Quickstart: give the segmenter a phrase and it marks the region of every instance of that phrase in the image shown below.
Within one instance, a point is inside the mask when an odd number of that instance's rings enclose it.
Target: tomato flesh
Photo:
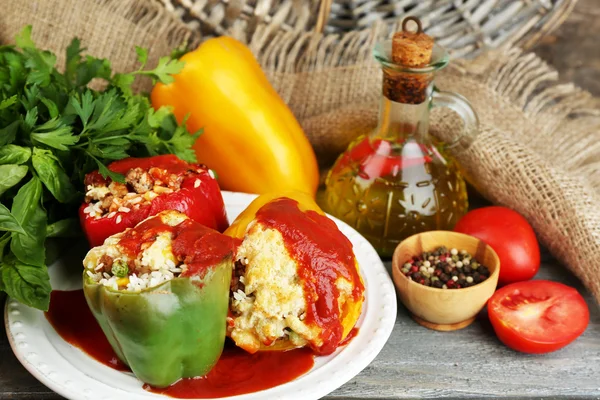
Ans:
[[[589,310],[583,298],[574,288],[555,282],[539,280],[509,284],[496,292],[488,302],[488,312],[490,320],[499,339],[509,347],[515,350],[527,353],[545,353],[557,350],[569,344],[584,332],[589,322]]]

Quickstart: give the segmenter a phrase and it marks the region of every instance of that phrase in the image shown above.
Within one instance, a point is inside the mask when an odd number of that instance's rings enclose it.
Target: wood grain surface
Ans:
[[[508,349],[498,341],[485,314],[480,314],[476,322],[463,330],[452,332],[437,332],[421,327],[412,320],[404,307],[400,304],[394,331],[382,352],[363,372],[326,398],[335,399],[458,398],[482,398],[493,397],[561,399],[565,398],[600,399],[600,308],[582,284],[545,252],[538,279],[556,280],[575,287],[582,292],[590,308],[591,318],[589,328],[576,342],[558,352],[536,356],[520,354]],[[571,81],[600,97],[600,0],[579,0],[574,12],[559,30],[544,40],[534,51],[558,69],[564,81]],[[33,378],[17,360],[10,349],[4,329],[0,329],[0,399],[57,399],[61,398]],[[0,306],[5,301],[0,296]]]

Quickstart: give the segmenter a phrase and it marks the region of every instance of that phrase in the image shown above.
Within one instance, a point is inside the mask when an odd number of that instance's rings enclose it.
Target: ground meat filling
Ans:
[[[245,285],[244,276],[246,272],[246,268],[248,264],[248,259],[242,259],[235,261],[230,287],[231,294],[230,299],[241,299],[246,297],[245,290]]]
[[[164,169],[154,167],[147,170],[140,168],[130,169],[125,176],[126,184],[104,180],[99,174],[88,174],[84,182],[86,189],[85,202],[89,204],[83,211],[87,214],[96,218],[108,217],[113,218],[117,212],[130,212],[148,204],[159,195],[180,190],[185,175],[170,173]],[[190,172],[201,172],[192,170]]]
[[[113,258],[110,256],[106,255],[102,255],[99,260],[99,262],[95,269],[97,273],[98,272],[102,272],[111,273],[113,262]]]
[[[126,182],[133,187],[133,188],[138,194],[142,194],[147,192],[151,190],[154,186],[154,180],[148,171],[144,171],[143,169],[139,168],[134,168],[129,171],[126,176]]]

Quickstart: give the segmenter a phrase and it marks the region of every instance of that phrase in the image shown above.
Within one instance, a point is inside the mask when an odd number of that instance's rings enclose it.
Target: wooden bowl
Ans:
[[[431,329],[446,331],[464,328],[474,321],[475,317],[484,306],[496,289],[499,274],[500,262],[496,252],[484,242],[472,236],[449,231],[431,231],[414,235],[401,242],[395,250],[392,262],[393,278],[401,301],[411,313],[416,322]],[[442,289],[430,287],[417,283],[407,278],[401,271],[403,264],[415,256],[428,251],[432,251],[441,246],[465,250],[470,254],[480,263],[489,268],[490,276],[484,281],[471,287],[458,289]]]

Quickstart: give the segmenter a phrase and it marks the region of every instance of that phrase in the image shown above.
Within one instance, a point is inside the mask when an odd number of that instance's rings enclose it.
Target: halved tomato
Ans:
[[[582,296],[573,288],[560,283],[542,280],[519,282],[508,285],[495,292],[488,302],[488,312],[490,320],[499,339],[509,347],[515,350],[527,353],[545,353],[557,350],[569,344],[584,332],[589,322],[589,309]]]

